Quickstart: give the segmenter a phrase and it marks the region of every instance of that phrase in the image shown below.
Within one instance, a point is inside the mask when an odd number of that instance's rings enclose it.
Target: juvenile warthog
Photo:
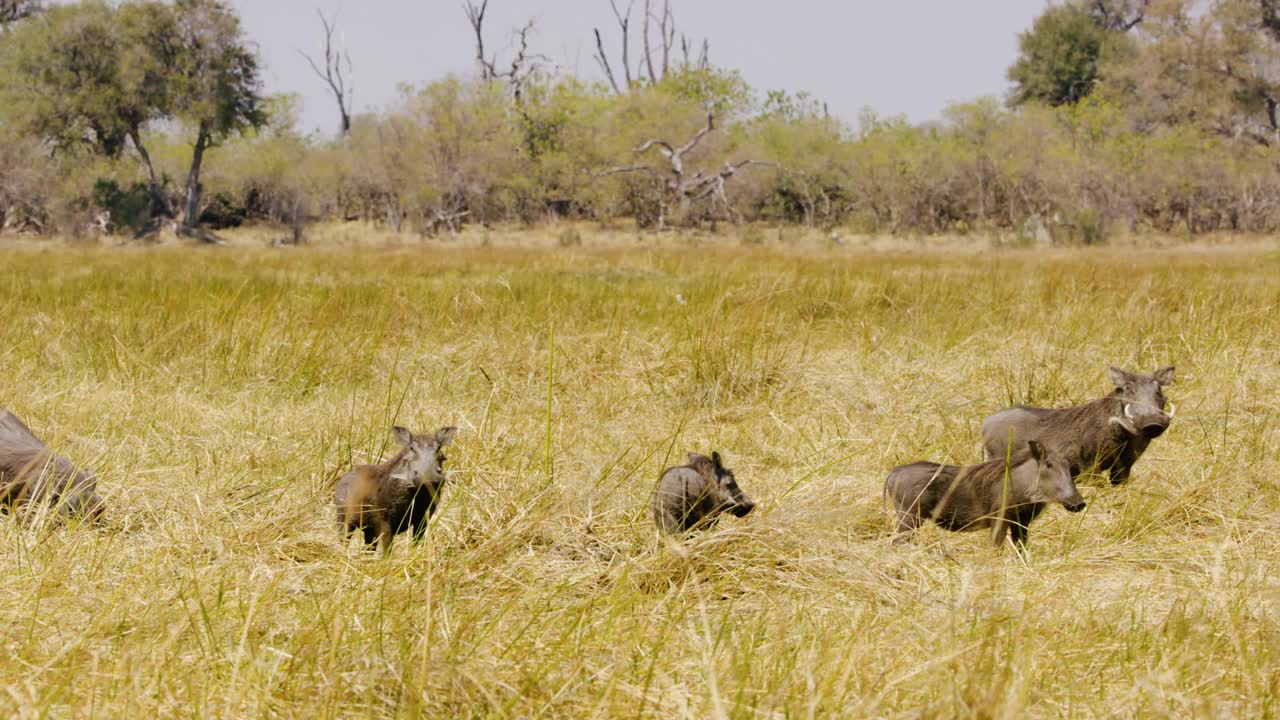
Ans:
[[[97,476],[92,470],[77,467],[64,457],[52,452],[16,415],[0,407],[0,506],[6,509],[25,506],[33,502],[47,502],[62,516],[83,515],[97,519],[103,510],[101,498],[96,493]]]
[[[716,523],[720,514],[727,511],[738,517],[743,517],[752,511],[754,504],[740,489],[732,471],[724,467],[719,452],[713,452],[710,458],[697,453],[688,453],[688,464],[666,469],[659,478],[653,505],[654,517],[660,529],[667,533],[674,534],[695,528],[710,527]]]
[[[1174,381],[1174,367],[1170,366],[1149,375],[1128,372],[1114,367],[1109,368],[1109,375],[1116,388],[1111,394],[1081,406],[1059,409],[1050,409],[1020,406],[996,412],[982,423],[981,434],[987,459],[1003,458],[1010,444],[1014,450],[1025,447],[1028,439],[1037,439],[1046,447],[1067,457],[1073,478],[1090,469],[1108,470],[1112,485],[1123,483],[1129,478],[1132,468],[1152,440],[1161,435],[1169,426],[1173,414],[1165,412],[1166,400],[1162,389]]]
[[[1032,440],[1027,449],[1014,454],[1007,465],[1003,458],[963,467],[922,461],[893,468],[887,478],[884,492],[892,500],[897,516],[897,542],[901,542],[928,518],[947,530],[965,531],[994,526],[993,538],[997,548],[1003,544],[1006,533],[1011,533],[1015,544],[1026,544],[1029,525],[1051,501],[1059,503],[1072,512],[1078,512],[1087,506],[1070,475],[1065,458]]]
[[[412,529],[414,542],[420,540],[435,506],[445,480],[443,448],[451,442],[456,432],[457,427],[444,427],[433,435],[415,435],[404,427],[393,427],[393,437],[402,447],[399,453],[383,464],[357,466],[343,476],[335,487],[335,500],[338,520],[349,533],[362,529],[365,543],[371,546],[376,540],[384,553],[389,553],[394,535]]]

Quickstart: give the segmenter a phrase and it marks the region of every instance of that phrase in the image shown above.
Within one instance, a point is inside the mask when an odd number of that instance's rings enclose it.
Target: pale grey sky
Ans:
[[[870,107],[883,116],[903,114],[915,122],[936,119],[947,103],[1006,92],[1005,71],[1016,55],[1017,37],[1047,5],[1043,0],[674,0],[679,29],[694,38],[709,37],[713,63],[740,70],[754,89],[807,90],[852,124],[863,107]],[[319,53],[322,39],[316,7],[334,15],[355,65],[355,110],[385,107],[395,99],[399,83],[419,84],[452,73],[474,73],[472,35],[458,0],[232,0],[242,15],[247,33],[259,46],[266,65],[264,74],[268,92],[293,92],[303,96],[303,127],[331,133],[336,127],[336,110],[321,81],[313,75],[298,50]],[[532,49],[550,57],[564,69],[590,79],[604,79],[593,59],[592,27],[599,26],[615,54],[618,48],[617,28],[607,0],[490,0],[485,43],[506,58],[514,30],[532,17],[537,23]]]

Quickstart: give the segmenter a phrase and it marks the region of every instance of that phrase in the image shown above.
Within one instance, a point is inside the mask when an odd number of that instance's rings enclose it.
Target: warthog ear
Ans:
[[[400,426],[394,426],[392,430],[393,437],[398,444],[406,446],[412,444],[413,436],[412,432],[405,428]]]
[[[1041,443],[1035,440],[1030,440],[1028,443],[1029,450],[1032,457],[1039,462],[1044,460],[1045,455],[1045,451]]]
[[[705,462],[709,462],[709,459],[699,453],[693,452],[689,452],[687,455],[687,465],[696,467]]]
[[[721,456],[717,451],[713,451],[712,456],[712,462],[713,466],[718,472],[724,469]]]
[[[1175,380],[1175,366],[1168,366],[1155,372],[1154,375],[1155,380],[1162,386],[1170,384]]]
[[[1121,388],[1131,381],[1132,377],[1129,373],[1124,370],[1111,366],[1108,370],[1109,377],[1113,383],[1117,388]]]
[[[435,438],[438,447],[443,447],[451,442],[457,431],[457,427],[453,426],[448,426],[440,429],[436,434]]]

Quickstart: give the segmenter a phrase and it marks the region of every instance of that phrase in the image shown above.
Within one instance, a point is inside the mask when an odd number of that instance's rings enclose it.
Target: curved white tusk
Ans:
[[[1138,431],[1136,427],[1128,418],[1116,417],[1111,417],[1107,422],[1120,425],[1123,429],[1132,434],[1137,435]]]
[[[1170,402],[1170,410],[1165,414],[1171,419],[1176,413],[1176,405]]]
[[[1135,419],[1135,418],[1132,412],[1132,404],[1124,404],[1124,413],[1125,417],[1131,419]]]

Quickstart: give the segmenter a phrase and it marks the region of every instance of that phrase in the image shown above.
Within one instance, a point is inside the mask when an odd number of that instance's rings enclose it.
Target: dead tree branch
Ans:
[[[729,202],[725,191],[726,183],[742,169],[751,165],[764,165],[773,166],[773,163],[746,159],[735,163],[726,161],[720,171],[710,174],[699,171],[689,174],[685,166],[685,156],[697,148],[704,138],[716,129],[714,111],[708,108],[705,124],[684,144],[678,147],[666,140],[659,138],[650,139],[633,149],[633,154],[642,155],[654,149],[668,162],[668,167],[664,169],[650,165],[639,164],[618,166],[596,173],[596,177],[604,177],[617,174],[643,172],[661,181],[666,195],[682,205],[709,199],[721,203],[730,218],[736,220],[737,213]],[[660,204],[658,219],[659,229],[664,229],[668,202],[664,199]]]
[[[351,114],[354,88],[352,84],[353,66],[349,52],[345,48],[335,49],[333,39],[336,22],[328,19],[318,8],[317,13],[324,29],[324,46],[323,67],[309,54],[299,51],[309,64],[315,74],[326,83],[338,106],[340,114],[340,137],[344,139],[350,137],[351,125]]]
[[[596,61],[602,68],[605,73],[606,77],[615,93],[619,95],[623,94],[609,63],[607,54],[604,49],[601,33],[597,27],[594,31],[597,49],[595,56]]]
[[[478,7],[472,0],[465,0],[463,7],[475,36],[477,62],[480,67],[482,80],[487,81],[505,80],[517,103],[521,100],[524,88],[529,78],[536,73],[547,58],[540,54],[529,52],[529,41],[535,27],[534,19],[529,20],[524,27],[513,33],[517,46],[510,63],[509,69],[501,71],[497,70],[497,55],[487,56],[484,49],[483,23],[487,10],[488,0],[483,0]]]
[[[488,81],[496,78],[495,61],[488,58],[485,53],[483,35],[483,24],[485,15],[487,11],[488,0],[483,0],[478,7],[472,0],[464,0],[463,8],[475,35],[476,59],[481,71],[482,80]]]

